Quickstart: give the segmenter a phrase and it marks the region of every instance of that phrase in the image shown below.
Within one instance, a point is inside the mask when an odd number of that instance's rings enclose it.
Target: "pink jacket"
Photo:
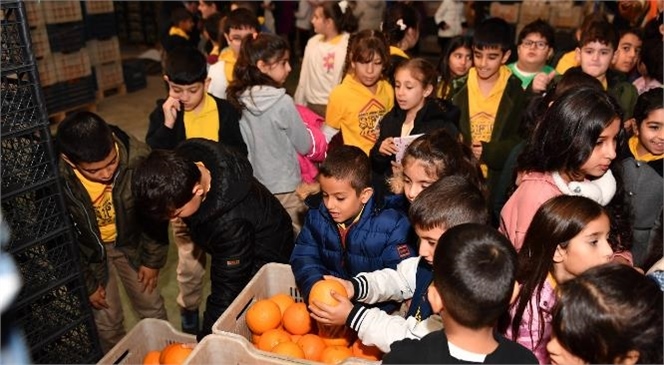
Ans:
[[[521,248],[527,230],[536,212],[542,204],[551,198],[563,194],[557,186],[556,186],[550,173],[531,172],[524,175],[518,187],[506,203],[501,212],[501,218],[500,231],[508,237],[515,247],[518,252]]]
[[[542,291],[538,302],[536,294],[532,297],[522,316],[517,337],[516,342],[531,350],[538,359],[540,364],[550,364],[549,352],[545,349],[551,337],[552,329],[551,323],[552,321],[552,310],[556,302],[555,290],[551,284],[549,277],[542,285]],[[540,319],[537,312],[533,313],[533,308],[537,308],[543,312],[544,326],[544,331],[540,332],[539,328],[540,324]],[[510,326],[505,334],[508,339],[512,339],[512,331]],[[515,305],[510,311],[510,316],[514,315]],[[534,346],[541,340],[538,346]]]
[[[297,155],[302,177],[302,181],[306,183],[311,183],[315,182],[318,171],[317,167],[315,163],[322,162],[326,156],[327,144],[325,137],[321,129],[324,123],[324,119],[305,106],[299,105],[295,105],[310,134],[312,139],[312,150],[306,155]]]

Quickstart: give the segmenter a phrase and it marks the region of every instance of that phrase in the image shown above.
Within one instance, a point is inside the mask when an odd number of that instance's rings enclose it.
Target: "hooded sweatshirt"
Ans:
[[[310,152],[312,144],[310,135],[299,114],[291,97],[287,95],[285,89],[262,85],[253,87],[244,91],[239,98],[244,106],[240,123],[241,134],[247,146],[248,152],[248,158],[254,170],[254,176],[274,194],[293,192],[302,179],[296,153],[305,155]]]

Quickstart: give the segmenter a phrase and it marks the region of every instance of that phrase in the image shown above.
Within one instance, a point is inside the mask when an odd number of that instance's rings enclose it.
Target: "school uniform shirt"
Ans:
[[[429,334],[420,340],[406,339],[393,344],[391,351],[384,356],[382,360],[383,364],[470,364],[474,363],[497,364],[538,364],[537,359],[530,351],[517,343],[509,340],[498,334],[494,334],[494,338],[498,343],[498,347],[492,352],[488,354],[477,354],[466,351],[449,342],[444,331],[440,330]]]
[[[312,104],[327,105],[331,90],[340,83],[342,76],[343,68],[347,52],[349,34],[344,32],[327,41],[323,40],[323,35],[318,34],[310,38],[305,49],[298,86],[294,98],[296,103],[302,105]]]
[[[278,88],[263,85],[253,87],[243,92],[239,98],[244,106],[240,123],[240,130],[248,150],[248,158],[253,168],[254,176],[274,194],[293,192],[301,181],[301,173],[297,157],[298,153],[304,155],[311,151],[312,143],[310,135],[300,116],[291,97],[287,95],[284,88]]]
[[[526,72],[521,70],[517,67],[517,61],[508,65],[507,66],[513,74],[521,80],[522,84],[522,88],[525,90],[531,83],[535,76],[539,73],[543,73],[548,74],[555,69],[550,66],[546,65],[541,69],[537,72],[533,73]]]
[[[204,99],[204,104],[202,110],[198,112],[190,111],[184,111],[184,117],[185,135],[186,139],[197,138],[203,138],[212,140],[218,143],[219,139],[219,125],[220,127],[219,115],[216,103],[212,96],[206,93]]]
[[[565,53],[559,60],[555,68],[556,72],[560,75],[563,75],[568,69],[579,66],[579,64],[576,60],[575,50]]]
[[[220,99],[226,99],[226,91],[228,86],[233,79],[233,70],[236,60],[235,56],[230,48],[224,48],[219,55],[216,62],[209,67],[208,72],[208,76],[210,79],[207,92]]]
[[[511,71],[505,66],[500,66],[498,78],[488,95],[484,96],[480,90],[477,76],[477,72],[475,68],[471,68],[469,72],[467,85],[468,89],[468,102],[470,122],[470,131],[472,141],[490,142],[499,105],[507,85],[508,80],[511,75]],[[485,177],[487,177],[487,169],[486,164],[482,163],[481,167]]]
[[[331,127],[341,131],[345,144],[359,147],[368,155],[378,137],[377,126],[382,118],[394,105],[394,92],[392,86],[385,80],[378,81],[375,95],[365,86],[358,81],[351,75],[347,75],[339,86],[335,87],[331,92],[326,115],[326,123]]]

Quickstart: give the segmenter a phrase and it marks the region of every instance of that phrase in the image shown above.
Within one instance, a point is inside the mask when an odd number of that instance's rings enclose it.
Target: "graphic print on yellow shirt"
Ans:
[[[344,144],[360,147],[367,155],[377,140],[377,126],[384,115],[394,106],[394,92],[390,83],[382,79],[378,82],[375,94],[348,74],[341,84],[334,89],[330,95],[330,101],[327,108],[326,122],[330,127],[341,130],[343,136]]]
[[[95,214],[97,222],[100,232],[102,241],[106,243],[111,243],[115,242],[117,234],[115,220],[116,216],[112,199],[112,184],[104,184],[88,180],[76,169],[74,169],[75,174],[89,194]],[[118,148],[116,143],[116,152],[119,153]]]
[[[184,111],[184,117],[185,135],[186,139],[197,138],[204,138],[218,142],[219,136],[219,130],[220,126],[219,115],[216,101],[214,100],[212,96],[206,93],[205,96],[203,109],[197,113]]]

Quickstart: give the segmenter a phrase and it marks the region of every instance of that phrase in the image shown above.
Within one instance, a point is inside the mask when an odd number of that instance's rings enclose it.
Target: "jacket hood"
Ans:
[[[281,99],[283,98],[287,91],[283,88],[277,88],[270,86],[263,85],[261,86],[254,86],[249,89],[244,91],[240,96],[240,100],[244,105],[246,110],[252,114],[258,116],[263,114]]]
[[[177,151],[196,162],[202,162],[210,172],[212,180],[210,189],[200,207],[199,213],[194,216],[205,217],[226,212],[235,206],[245,198],[249,192],[253,183],[253,170],[248,160],[244,157],[219,143],[199,138],[194,138],[186,141],[178,146]]]

